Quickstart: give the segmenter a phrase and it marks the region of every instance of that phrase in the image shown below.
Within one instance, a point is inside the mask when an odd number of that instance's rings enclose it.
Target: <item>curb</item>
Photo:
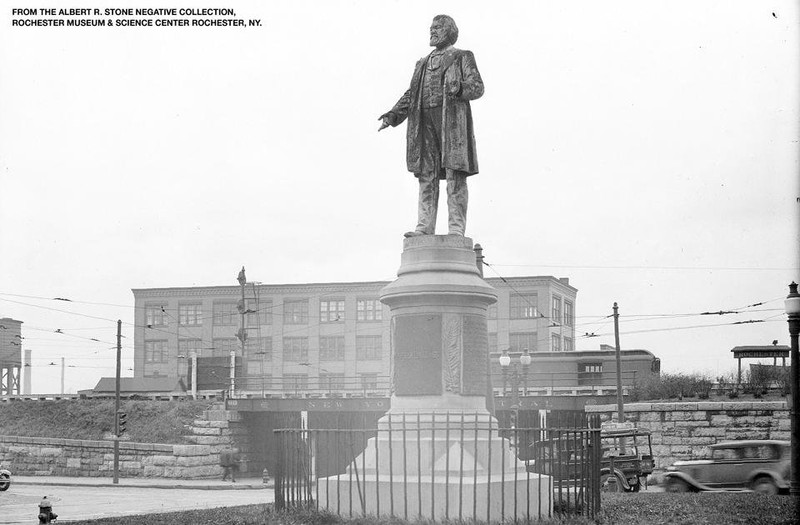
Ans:
[[[169,489],[200,490],[261,490],[274,488],[274,484],[266,484],[259,486],[245,484],[207,485],[167,484],[161,484],[157,483],[151,484],[120,483],[114,484],[110,482],[102,483],[96,482],[80,483],[65,481],[44,481],[12,480],[12,485],[64,486],[83,487],[106,488],[136,488]]]

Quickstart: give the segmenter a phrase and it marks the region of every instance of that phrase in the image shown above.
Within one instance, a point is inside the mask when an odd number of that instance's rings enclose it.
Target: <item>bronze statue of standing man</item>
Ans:
[[[379,117],[382,122],[379,131],[389,126],[397,126],[407,118],[407,168],[417,177],[419,184],[418,222],[414,231],[406,233],[406,237],[434,234],[438,207],[439,181],[444,178],[447,182],[448,220],[448,234],[464,236],[468,200],[467,177],[478,172],[478,167],[470,103],[483,95],[484,87],[472,52],[453,47],[458,37],[458,29],[453,19],[446,15],[437,15],[433,20],[430,30],[430,45],[436,49],[417,62],[409,88],[391,110]]]

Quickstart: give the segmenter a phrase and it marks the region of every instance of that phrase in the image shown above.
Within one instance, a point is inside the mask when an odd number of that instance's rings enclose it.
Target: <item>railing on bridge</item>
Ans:
[[[593,520],[600,509],[600,466],[601,454],[599,419],[595,416],[585,417],[581,428],[501,428],[487,420],[467,423],[461,417],[454,425],[443,412],[426,423],[403,416],[392,423],[379,423],[379,429],[310,430],[293,428],[275,430],[278,443],[275,477],[275,502],[278,509],[299,507],[317,509],[325,508],[342,516],[386,514],[400,518],[493,521],[497,519],[498,504],[501,519],[537,520],[581,515]],[[494,494],[478,481],[480,471],[485,480],[501,480],[502,492]],[[446,457],[435,457],[433,444],[438,439],[446,445]],[[504,437],[510,445],[500,449],[495,448],[498,437]],[[502,450],[503,458],[492,459],[493,451]],[[517,461],[506,461],[506,454],[513,454]],[[479,468],[478,457],[484,466]]]
[[[383,375],[374,375],[354,377],[336,376],[309,377],[297,375],[287,375],[277,378],[253,375],[236,378],[236,390],[230,397],[234,399],[253,397],[320,397],[332,398],[337,397],[390,397],[390,377]],[[223,383],[221,388],[227,388]]]
[[[354,377],[339,375],[326,375],[315,377],[297,374],[278,377],[255,375],[236,377],[236,391],[228,397],[234,399],[256,397],[322,397],[326,398],[339,397],[390,397],[390,377],[386,375],[375,375]],[[519,385],[519,395],[524,396],[581,395],[610,395],[616,393],[616,380],[607,378],[583,377],[579,381],[575,373],[557,372],[553,373],[529,373],[527,382]],[[636,378],[636,371],[623,371],[623,394],[627,395]],[[494,385],[494,395],[499,396],[508,396],[512,392],[509,387],[497,381]],[[229,383],[220,381],[217,387],[226,391],[229,387]]]

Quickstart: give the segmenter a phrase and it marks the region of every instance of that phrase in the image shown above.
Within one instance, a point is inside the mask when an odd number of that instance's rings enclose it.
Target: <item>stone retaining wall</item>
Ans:
[[[231,446],[239,447],[242,452],[242,471],[247,471],[247,455],[249,444],[246,431],[239,413],[218,409],[204,411],[204,418],[195,420],[189,430],[192,434],[184,437],[189,444],[157,444],[120,441],[119,472],[120,477],[153,477],[194,479],[221,476],[223,470],[219,465],[219,454],[222,449]],[[92,477],[109,477],[113,475],[113,440],[97,441],[13,436],[0,436],[0,466],[10,469],[13,475],[26,475]]]
[[[765,439],[790,440],[790,421],[787,403],[783,401],[721,402],[702,402],[650,403],[625,404],[624,408],[625,420],[640,428],[650,430],[656,467],[659,471],[678,460],[710,458],[709,445],[724,441],[748,439]],[[586,413],[600,413],[602,421],[617,421],[616,405],[585,406]]]
[[[113,473],[113,442],[12,436],[0,436],[0,464],[10,469],[13,475],[29,475],[83,477],[110,477]],[[119,475],[125,477],[203,478],[221,475],[221,469],[218,465],[220,447],[208,445],[176,445],[120,442]]]

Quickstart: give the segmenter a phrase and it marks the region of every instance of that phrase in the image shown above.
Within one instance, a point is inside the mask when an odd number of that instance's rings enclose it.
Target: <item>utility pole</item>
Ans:
[[[115,405],[114,418],[115,424],[114,440],[113,479],[113,484],[119,484],[119,441],[120,437],[119,420],[120,401],[121,379],[121,335],[122,320],[117,320],[117,341],[116,364]]]
[[[618,306],[616,302],[614,302],[613,307],[615,342],[616,352],[615,350],[617,374],[616,376],[617,386],[617,397],[618,419],[618,423],[624,423],[624,415],[623,400],[622,383],[621,360],[620,340],[619,337]]]
[[[248,310],[245,297],[245,290],[246,282],[245,267],[243,266],[237,278],[241,288],[241,300],[239,309],[241,320],[238,336],[241,343],[242,356],[245,356],[247,335],[247,331],[245,327],[246,317]],[[233,395],[235,388],[235,361],[236,355],[234,349],[231,349],[230,356],[230,394]]]

